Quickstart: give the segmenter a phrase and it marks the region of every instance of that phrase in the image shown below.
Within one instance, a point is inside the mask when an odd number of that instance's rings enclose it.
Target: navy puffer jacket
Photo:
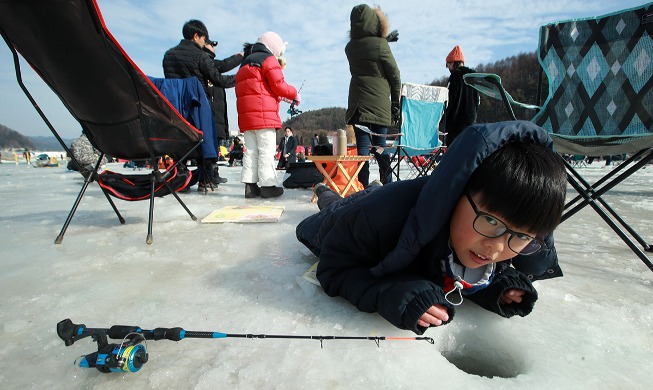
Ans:
[[[431,176],[394,183],[360,192],[333,204],[301,222],[296,229],[297,238],[320,259],[317,276],[325,292],[331,296],[342,296],[362,311],[377,312],[394,325],[421,334],[425,329],[416,325],[417,319],[433,304],[448,306],[450,321],[454,314],[453,306],[444,299],[441,263],[451,252],[448,246],[449,236],[448,224],[455,205],[463,194],[464,188],[471,174],[486,157],[510,141],[533,142],[553,147],[547,132],[530,122],[514,121],[472,126],[460,134],[460,141],[453,144]],[[496,275],[489,287],[472,294],[469,298],[485,308],[506,317],[529,314],[538,295],[529,280],[543,279],[562,275],[559,267],[552,237],[546,237],[548,250],[529,256],[516,256],[513,261],[514,268],[498,265]],[[498,297],[508,288],[519,288],[528,293],[521,305],[500,305]]]

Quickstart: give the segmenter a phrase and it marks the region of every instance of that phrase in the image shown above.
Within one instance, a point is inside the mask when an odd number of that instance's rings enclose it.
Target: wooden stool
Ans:
[[[350,190],[359,191],[364,188],[357,180],[357,176],[362,168],[364,163],[370,161],[370,156],[343,155],[341,156],[311,156],[311,161],[313,161],[318,169],[325,178],[324,183],[328,185],[337,193],[344,198]],[[346,180],[345,185],[334,182],[333,177],[337,174],[341,174]],[[346,165],[356,164],[356,171],[351,175],[349,174]],[[322,163],[335,163],[328,173]],[[315,195],[311,201],[315,201]]]

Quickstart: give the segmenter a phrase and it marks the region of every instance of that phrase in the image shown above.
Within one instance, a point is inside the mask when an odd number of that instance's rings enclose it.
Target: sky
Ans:
[[[187,330],[247,334],[286,334],[299,336],[410,337],[415,334],[396,328],[377,314],[363,313],[342,298],[332,298],[301,276],[317,260],[294,236],[298,222],[317,211],[310,189],[287,189],[280,199],[244,199],[239,167],[220,167],[220,174],[230,180],[208,195],[199,195],[195,188],[180,196],[199,220],[193,222],[172,196],[155,199],[153,245],[145,244],[149,202],[113,201],[127,222],[121,225],[96,183],[90,184],[60,246],[53,244],[83,182],[80,174],[61,168],[29,168],[22,159],[18,165],[6,160],[0,166],[0,344],[0,388],[4,390],[43,389],[198,389],[417,389],[422,388],[492,390],[609,389],[650,390],[653,367],[653,274],[589,207],[564,222],[555,232],[556,246],[564,277],[534,282],[540,296],[530,316],[505,319],[465,300],[450,325],[428,329],[424,336],[433,338],[433,345],[423,341],[387,341],[325,340],[321,349],[317,340],[239,339],[198,339],[147,341],[149,360],[137,373],[106,374],[74,365],[80,356],[97,351],[97,345],[88,337],[66,347],[55,331],[56,323],[67,318],[91,328],[107,328],[113,325],[136,325],[144,329],[181,327]],[[653,237],[651,184],[653,180],[653,166],[649,165],[607,193],[606,200],[649,242]],[[243,224],[202,224],[198,222],[214,210],[229,205],[265,205],[286,207],[277,223]],[[609,170],[598,160],[580,172],[592,183]],[[139,173],[111,163],[107,168],[122,173]]]
[[[209,0],[97,0],[109,30],[137,64],[148,76],[163,77],[161,61],[166,50],[176,45],[181,38],[181,27],[188,19],[200,19],[207,25],[211,39],[219,41],[216,57],[224,58],[242,50],[243,42],[254,42],[264,31],[275,31],[287,42],[285,80],[298,88],[303,84],[301,110],[311,110],[328,107],[346,107],[349,78],[348,66],[344,51],[348,38],[350,10],[360,1],[335,0],[315,2],[290,0],[244,1],[239,3]],[[601,15],[644,4],[635,0],[555,0],[539,1],[489,0],[461,0],[439,1],[408,0],[396,1],[384,0],[377,3],[388,16],[392,29],[399,30],[399,41],[390,45],[404,82],[427,83],[448,75],[444,62],[448,53],[456,45],[461,45],[468,66],[491,63],[516,54],[536,51],[539,26],[555,21]],[[50,136],[50,132],[17,85],[11,53],[5,45],[0,45],[0,123],[28,136]],[[82,129],[47,86],[23,63],[24,81],[59,133],[66,138],[78,137]],[[230,129],[233,134],[238,131],[235,95],[232,88],[227,94]],[[281,120],[287,119],[287,106],[281,104]]]

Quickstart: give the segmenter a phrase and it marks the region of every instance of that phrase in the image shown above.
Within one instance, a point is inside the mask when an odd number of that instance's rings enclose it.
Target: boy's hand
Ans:
[[[525,295],[525,291],[517,289],[508,289],[499,299],[502,304],[520,303],[522,301],[522,297]]]
[[[437,304],[430,307],[417,321],[417,325],[424,327],[430,327],[431,325],[438,326],[445,322],[449,320],[448,311],[446,307],[439,304]]]

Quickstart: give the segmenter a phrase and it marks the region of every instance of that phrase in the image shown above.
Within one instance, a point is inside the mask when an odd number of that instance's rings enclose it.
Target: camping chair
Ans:
[[[614,155],[628,153],[633,155],[594,184],[590,184],[565,160],[569,183],[580,194],[565,205],[564,221],[589,204],[653,272],[653,263],[644,251],[653,252],[653,247],[638,235],[602,198],[605,193],[648,163],[653,159],[653,33],[653,2],[645,5],[604,16],[553,23],[541,27],[538,55],[541,68],[548,77],[549,91],[548,98],[531,120],[549,132],[559,153],[588,156]],[[502,99],[510,115],[514,118],[511,105],[516,103],[504,89],[498,76],[479,73],[464,75],[465,82],[490,96]]]
[[[95,0],[65,0],[61,1],[35,0],[0,0],[0,33],[12,52],[17,79],[21,88],[54,135],[71,157],[73,155],[22,82],[18,52],[50,87],[80,124],[84,133],[101,155],[93,171],[85,176],[84,184],[55,242],[59,244],[89,184],[93,181],[103,182],[109,186],[112,182],[149,189],[149,214],[147,244],[152,243],[152,227],[154,198],[171,192],[194,221],[194,216],[174,191],[184,187],[182,182],[175,189],[170,183],[171,178],[186,167],[181,163],[195,153],[202,142],[202,132],[185,120],[127,55],[107,29]],[[148,160],[153,170],[147,175],[97,174],[99,165],[105,155],[128,160]],[[158,167],[158,161],[166,155],[172,157],[176,162],[162,172]],[[125,222],[110,197],[106,187],[102,186],[102,190],[121,223]]]
[[[430,86],[403,82],[401,90],[401,107],[402,117],[400,133],[393,145],[386,148],[391,155],[391,166],[392,174],[397,180],[401,180],[400,175],[400,169],[403,159],[409,166],[410,170],[407,179],[428,175],[435,166],[446,149],[440,140],[439,125],[444,112],[446,103],[448,99],[448,89],[444,87]]]
[[[579,154],[576,154],[572,155],[567,155],[568,157],[567,161],[572,167],[577,168],[587,167],[586,156],[584,156]]]

